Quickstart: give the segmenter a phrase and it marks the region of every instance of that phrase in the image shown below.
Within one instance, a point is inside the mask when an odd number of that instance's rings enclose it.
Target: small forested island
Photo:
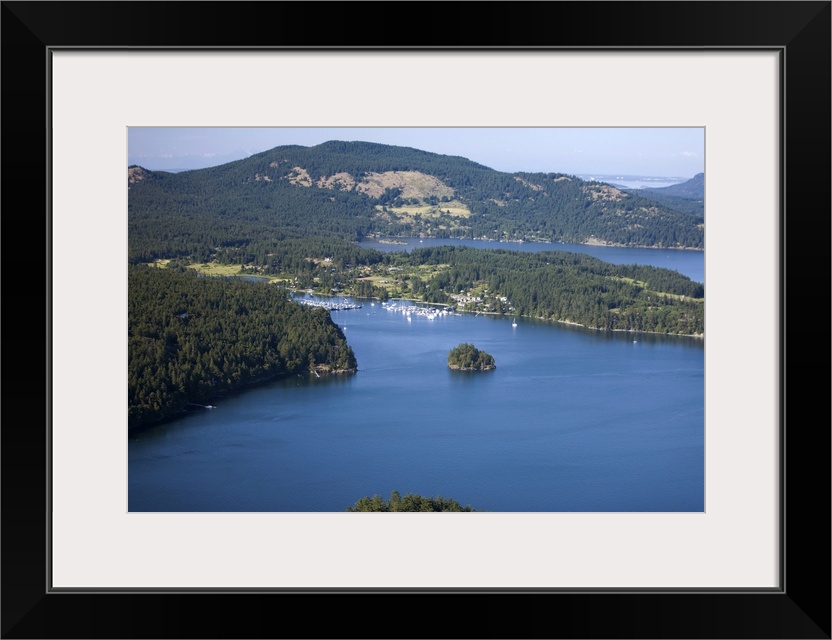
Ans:
[[[455,500],[441,497],[427,497],[409,493],[402,497],[397,491],[392,491],[390,499],[386,501],[377,494],[372,497],[364,497],[357,501],[353,507],[348,507],[345,512],[472,512],[477,511],[470,506],[463,506]]]
[[[448,367],[454,370],[469,371],[485,371],[494,369],[496,366],[493,356],[485,352],[478,349],[473,345],[468,343],[462,343],[450,351],[448,355]]]

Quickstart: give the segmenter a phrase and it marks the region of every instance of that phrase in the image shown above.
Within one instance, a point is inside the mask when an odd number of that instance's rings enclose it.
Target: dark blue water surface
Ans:
[[[675,270],[699,283],[705,283],[704,264],[704,252],[688,250],[666,250],[559,243],[525,242],[502,242],[481,240],[399,238],[367,240],[359,243],[363,247],[386,252],[410,251],[416,248],[451,245],[490,249],[504,249],[529,252],[552,251],[565,251],[585,254],[613,264],[636,264],[670,269]]]
[[[295,376],[218,401],[214,410],[200,410],[180,420],[129,436],[129,511],[342,511],[364,496],[413,493],[451,498],[480,510],[507,512],[630,511],[702,511],[704,507],[704,341],[691,338],[599,332],[558,324],[519,319],[469,315],[409,316],[366,301],[361,309],[332,312],[355,352],[360,370],[356,374],[336,377]],[[449,349],[467,341],[493,355],[498,368],[489,372],[453,372],[445,365]]]

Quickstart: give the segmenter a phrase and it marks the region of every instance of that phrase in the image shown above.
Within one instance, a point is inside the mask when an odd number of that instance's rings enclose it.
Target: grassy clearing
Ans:
[[[229,265],[214,263],[196,263],[187,266],[192,269],[204,275],[221,276],[228,276],[241,275],[241,269],[243,265],[239,264],[234,265],[234,264]]]
[[[449,268],[448,264],[441,265],[420,265],[402,270],[397,268],[393,271],[370,274],[355,278],[358,280],[369,282],[374,286],[386,289],[390,293],[398,291],[401,286],[412,278],[417,277],[424,282],[428,282],[432,278]]]
[[[381,173],[370,173],[357,185],[357,189],[366,193],[372,197],[379,197],[388,188],[398,188],[402,191],[401,195],[405,198],[417,198],[422,199],[432,196],[440,198],[453,196],[453,190],[436,177],[416,171],[389,171]]]
[[[415,270],[410,271],[410,275],[415,275],[426,281],[449,269],[450,265],[447,264],[433,265],[426,264],[417,266]]]
[[[660,297],[665,298],[669,298],[686,302],[690,302],[704,304],[704,298],[694,298],[690,296],[687,296],[658,291],[644,288],[645,292],[654,295],[658,298]]]
[[[461,217],[466,218],[470,216],[471,212],[467,205],[458,200],[452,200],[448,202],[440,203],[437,207],[438,210],[445,212],[454,217]]]
[[[646,282],[627,277],[610,276],[609,275],[610,279],[626,283],[643,288],[646,288],[647,284]]]
[[[466,218],[470,217],[471,213],[470,209],[462,202],[454,200],[436,205],[425,204],[417,205],[409,205],[398,207],[388,207],[387,211],[404,222],[413,222],[417,215],[423,218],[434,219],[438,218],[443,214],[458,218]],[[382,211],[382,205],[376,205],[376,210]]]
[[[690,302],[704,303],[704,298],[697,298],[648,289],[646,282],[637,280],[632,278],[622,277],[611,277],[611,279],[628,283],[640,287],[650,294],[663,297],[667,297],[679,300]]]
[[[392,276],[374,275],[372,276],[368,276],[357,278],[357,280],[369,282],[376,286],[384,286],[390,282]]]

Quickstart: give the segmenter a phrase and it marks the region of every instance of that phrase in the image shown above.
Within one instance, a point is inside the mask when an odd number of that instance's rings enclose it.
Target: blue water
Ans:
[[[704,502],[704,344],[700,339],[648,335],[608,334],[564,325],[517,319],[467,315],[435,317],[406,316],[365,300],[362,309],[332,312],[356,354],[360,371],[345,377],[294,376],[214,403],[216,407],[129,437],[129,511],[342,511],[360,498],[377,494],[387,499],[392,491],[451,498],[480,510],[507,512],[556,512],[703,511]],[[453,372],[446,367],[447,351],[462,342],[470,342],[494,356],[498,368],[489,372]]]
[[[577,176],[583,180],[602,182],[621,188],[630,189],[661,188],[686,182],[689,178],[677,177],[633,175],[587,174],[582,174]]]
[[[688,250],[665,250],[637,248],[601,246],[561,243],[529,242],[523,243],[457,239],[439,239],[395,238],[395,242],[401,242],[405,244],[392,244],[375,240],[361,241],[360,246],[386,252],[410,251],[416,248],[448,245],[467,246],[477,248],[504,249],[528,252],[553,251],[565,251],[589,255],[612,264],[635,264],[660,267],[677,271],[699,283],[705,283],[704,252]]]

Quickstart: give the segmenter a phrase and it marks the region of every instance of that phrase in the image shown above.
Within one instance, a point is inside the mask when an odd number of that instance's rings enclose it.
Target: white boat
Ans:
[[[517,327],[516,318],[513,320],[512,327]]]

